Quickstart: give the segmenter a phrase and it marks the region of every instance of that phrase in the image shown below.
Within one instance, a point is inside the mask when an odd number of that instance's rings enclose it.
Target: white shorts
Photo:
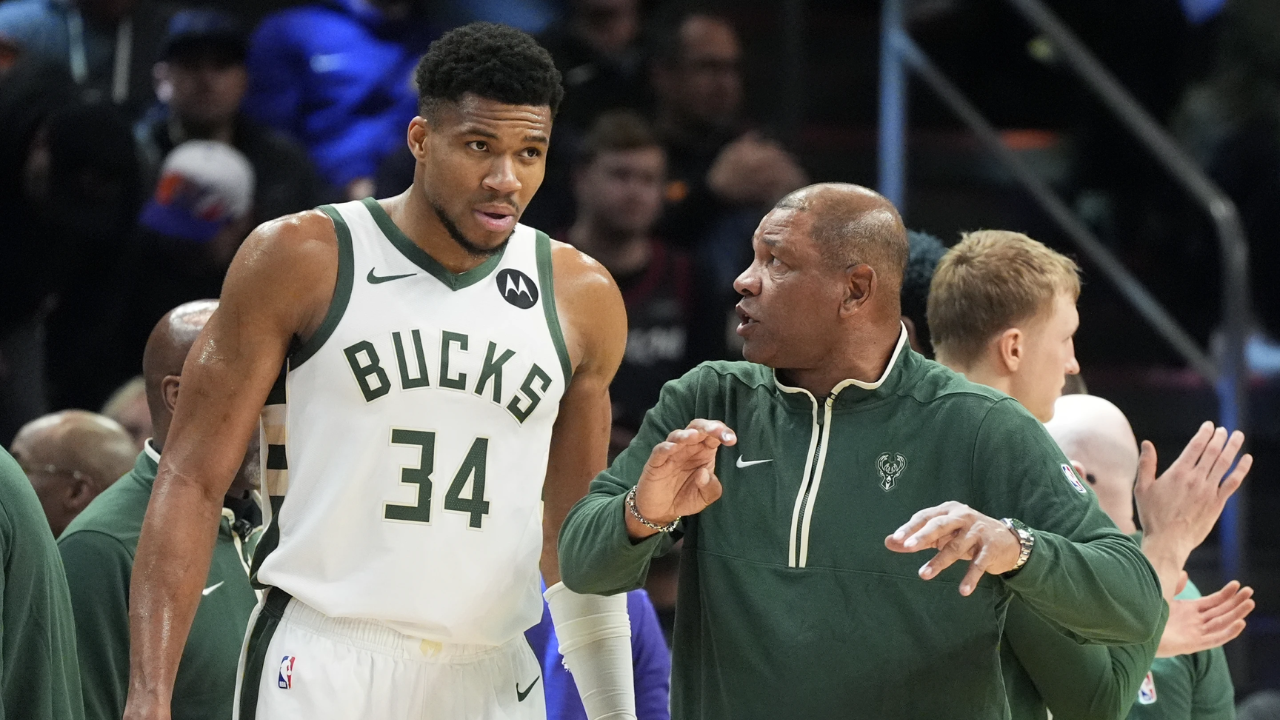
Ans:
[[[540,666],[523,635],[500,646],[442,644],[408,636],[372,621],[328,617],[273,587],[255,610],[241,655],[234,720],[545,720],[546,713]]]

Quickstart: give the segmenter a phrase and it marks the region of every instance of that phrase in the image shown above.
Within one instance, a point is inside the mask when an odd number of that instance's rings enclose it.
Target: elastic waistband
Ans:
[[[500,646],[445,643],[409,636],[375,621],[359,618],[339,618],[326,615],[277,588],[271,588],[263,611],[279,614],[285,625],[300,628],[334,641],[369,651],[405,659],[429,662],[446,662],[454,664],[479,661],[506,653],[512,643],[525,642],[522,635]]]

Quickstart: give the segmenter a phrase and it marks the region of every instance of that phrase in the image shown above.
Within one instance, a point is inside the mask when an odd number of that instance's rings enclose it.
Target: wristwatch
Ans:
[[[1035,544],[1035,536],[1030,528],[1019,520],[1012,518],[1004,518],[999,521],[1017,537],[1020,547],[1019,557],[1014,567],[1010,572],[1017,571],[1024,566],[1031,554]]]
[[[630,514],[639,522],[646,527],[661,533],[670,533],[676,529],[681,518],[677,517],[672,522],[665,526],[657,524],[647,519],[640,514],[636,504],[638,485],[632,487],[626,495],[625,502]]]

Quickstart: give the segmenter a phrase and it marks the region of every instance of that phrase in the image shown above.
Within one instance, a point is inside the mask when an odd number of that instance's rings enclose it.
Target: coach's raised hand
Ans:
[[[698,513],[721,496],[722,487],[715,473],[716,450],[722,445],[736,444],[736,434],[722,422],[695,418],[686,428],[672,431],[665,441],[655,446],[637,484],[636,495],[636,510],[649,522],[663,527],[681,517]],[[640,539],[656,534],[656,530],[642,523],[624,508],[628,532],[633,539]]]
[[[959,587],[960,594],[966,596],[973,592],[983,573],[1000,574],[1011,571],[1016,567],[1021,548],[1016,535],[1002,523],[958,502],[951,501],[920,511],[885,540],[886,547],[895,552],[912,553],[927,549],[937,549],[938,553],[917,571],[922,579],[930,580],[958,560],[970,560],[970,566]]]

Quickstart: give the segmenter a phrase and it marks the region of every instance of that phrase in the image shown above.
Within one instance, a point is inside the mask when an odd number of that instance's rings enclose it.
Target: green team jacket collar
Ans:
[[[842,381],[833,388],[830,397],[834,397],[833,412],[865,406],[893,397],[905,377],[909,377],[913,368],[920,362],[921,357],[909,351],[908,336],[905,326],[900,324],[901,329],[898,341],[881,376],[872,383],[850,378]],[[805,389],[787,385],[778,378],[777,370],[773,370],[773,378],[781,401],[793,409],[807,412],[811,411],[818,400]]]

